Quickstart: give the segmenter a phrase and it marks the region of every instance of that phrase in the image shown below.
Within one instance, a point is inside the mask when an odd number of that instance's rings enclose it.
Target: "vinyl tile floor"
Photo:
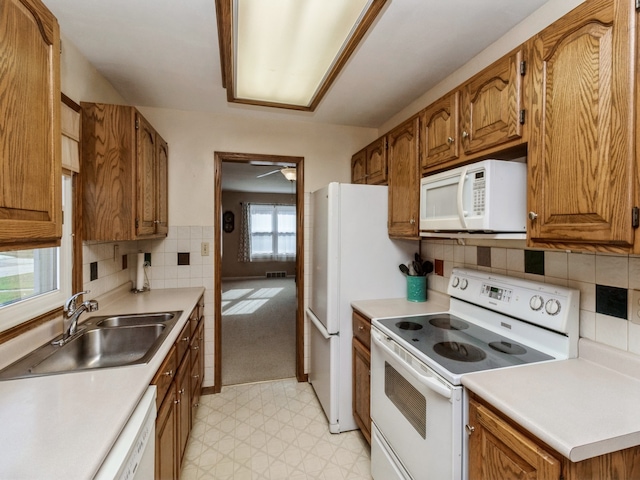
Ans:
[[[304,480],[311,479],[334,480],[370,480],[370,448],[359,430],[335,434],[329,433],[327,420],[310,384],[297,382],[294,378],[276,381],[223,387],[221,393],[201,397],[185,454],[181,475],[182,480],[214,479],[219,480]]]

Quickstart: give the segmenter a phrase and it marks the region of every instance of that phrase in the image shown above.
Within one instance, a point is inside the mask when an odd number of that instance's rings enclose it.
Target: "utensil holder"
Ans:
[[[407,300],[413,302],[423,302],[427,300],[427,276],[407,276]]]

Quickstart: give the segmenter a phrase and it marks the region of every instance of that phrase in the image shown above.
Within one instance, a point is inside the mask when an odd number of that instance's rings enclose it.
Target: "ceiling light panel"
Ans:
[[[309,106],[328,72],[346,44],[373,0],[234,0],[235,90],[236,98],[302,106]]]

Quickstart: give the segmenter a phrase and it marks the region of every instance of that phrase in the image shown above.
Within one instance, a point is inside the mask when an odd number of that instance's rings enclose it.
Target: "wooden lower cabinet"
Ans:
[[[155,479],[178,479],[178,463],[175,453],[177,449],[176,434],[176,412],[175,403],[176,399],[175,390],[172,389],[165,397],[163,402],[157,414],[156,425],[155,454]]]
[[[204,370],[203,346],[204,342],[204,324],[201,299],[190,315],[190,320],[187,322],[151,383],[157,386],[157,399],[158,411],[156,422],[155,479],[179,479],[183,458],[199,400]]]
[[[354,310],[352,318],[354,335],[352,340],[353,366],[353,413],[355,421],[368,443],[371,444],[370,390],[370,335],[371,321]]]
[[[469,422],[467,428],[469,435],[469,480],[508,480],[512,479],[545,480],[640,479],[640,446],[626,449],[577,462],[573,462],[552,449],[473,394],[469,404]]]

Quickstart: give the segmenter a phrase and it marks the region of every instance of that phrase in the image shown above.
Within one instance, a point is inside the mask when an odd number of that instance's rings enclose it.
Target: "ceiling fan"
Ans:
[[[286,179],[292,182],[296,180],[296,171],[295,167],[284,167],[265,173],[256,176],[256,178],[260,178],[276,173],[280,172]]]

